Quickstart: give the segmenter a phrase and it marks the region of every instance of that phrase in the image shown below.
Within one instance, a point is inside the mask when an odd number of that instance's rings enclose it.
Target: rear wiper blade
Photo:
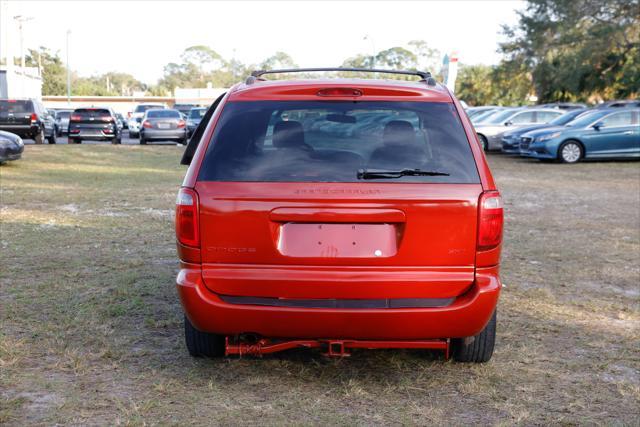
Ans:
[[[388,170],[366,169],[359,169],[357,172],[357,179],[388,179],[399,178],[405,176],[448,176],[451,174],[437,171],[429,171],[417,169]]]

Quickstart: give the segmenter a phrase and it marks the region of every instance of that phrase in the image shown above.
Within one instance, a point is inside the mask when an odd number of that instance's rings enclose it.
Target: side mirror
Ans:
[[[592,126],[595,130],[599,130],[604,126],[602,122],[599,121],[592,125]]]
[[[506,126],[510,126],[514,123],[512,121],[508,121],[503,124]]]

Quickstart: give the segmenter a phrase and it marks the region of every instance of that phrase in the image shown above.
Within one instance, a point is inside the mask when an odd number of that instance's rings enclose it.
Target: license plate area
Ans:
[[[168,129],[170,128],[170,124],[166,123],[158,123],[158,128],[161,129]]]
[[[278,242],[278,250],[283,256],[313,258],[385,258],[393,256],[397,253],[397,236],[396,227],[392,224],[350,224],[286,223],[281,225]]]

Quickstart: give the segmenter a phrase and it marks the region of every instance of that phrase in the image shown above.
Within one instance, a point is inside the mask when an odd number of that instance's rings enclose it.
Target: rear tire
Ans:
[[[139,145],[145,145],[147,144],[147,140],[141,136],[140,139],[139,143],[141,144]]]
[[[492,356],[495,344],[497,316],[496,317],[497,309],[493,314],[489,322],[480,333],[472,337],[451,339],[453,359],[457,361],[467,363],[484,363],[489,361]]]
[[[193,357],[222,357],[225,353],[225,341],[224,336],[199,331],[193,326],[186,316],[184,316],[185,336],[186,345],[190,355]]]
[[[43,144],[45,138],[44,131],[41,127],[39,130],[39,133],[34,136],[34,138],[35,144]]]
[[[49,144],[56,144],[57,140],[56,137],[56,135],[57,137],[55,129],[52,133],[53,134],[49,137],[47,137],[47,140]]]

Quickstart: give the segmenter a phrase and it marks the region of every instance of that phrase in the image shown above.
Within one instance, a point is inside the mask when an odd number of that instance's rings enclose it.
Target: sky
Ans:
[[[146,83],[152,84],[162,77],[163,67],[169,62],[176,62],[185,48],[195,45],[208,45],[227,59],[235,58],[245,63],[258,63],[278,51],[287,52],[300,67],[336,66],[349,57],[398,46],[406,46],[409,41],[419,39],[444,53],[457,51],[460,62],[468,64],[496,64],[499,60],[498,43],[504,40],[500,32],[502,24],[514,25],[517,21],[516,11],[523,8],[523,1],[254,1],[46,1],[0,0],[4,5],[0,9],[1,17],[0,55],[5,56],[8,49],[19,57],[20,36],[14,16],[33,18],[23,24],[23,40],[25,49],[46,46],[66,58],[66,30],[71,30],[69,41],[70,67],[84,77],[110,71],[127,72]]]

